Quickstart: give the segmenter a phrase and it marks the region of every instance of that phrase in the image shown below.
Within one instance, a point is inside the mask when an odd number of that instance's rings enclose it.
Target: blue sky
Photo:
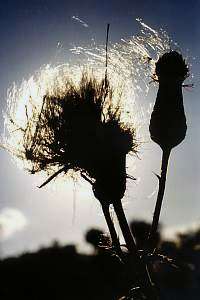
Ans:
[[[0,56],[0,64],[1,68],[0,81],[1,111],[6,109],[6,97],[7,89],[14,81],[20,83],[23,78],[27,78],[41,67],[49,63],[58,63],[72,59],[68,50],[74,45],[82,45],[87,46],[93,37],[99,43],[105,43],[105,29],[108,21],[111,25],[110,42],[119,42],[122,37],[129,37],[139,32],[139,26],[135,19],[140,16],[150,26],[157,30],[161,27],[180,45],[184,53],[187,53],[192,64],[193,81],[195,85],[192,91],[184,91],[184,98],[188,124],[188,131],[186,140],[172,152],[165,200],[161,217],[163,223],[168,229],[189,227],[200,222],[200,207],[199,194],[200,164],[199,159],[200,145],[199,122],[200,106],[199,101],[200,85],[200,67],[199,63],[200,45],[200,21],[199,17],[200,1],[137,1],[87,1],[61,1],[10,1],[2,2],[0,8],[0,35],[1,39]],[[83,246],[83,233],[92,226],[105,227],[100,208],[97,202],[93,199],[90,187],[84,182],[78,183],[73,194],[74,186],[73,182],[38,190],[37,185],[39,181],[36,177],[27,175],[24,171],[18,169],[11,159],[9,154],[1,149],[0,154],[1,167],[0,174],[1,193],[0,198],[0,223],[6,208],[15,209],[24,215],[23,225],[6,237],[1,238],[1,246],[4,256],[30,249],[35,249],[41,245],[46,245],[55,239],[65,242],[76,242]],[[159,172],[159,168],[161,153],[160,149],[150,141],[141,148],[141,160],[133,161],[136,166],[135,176],[141,178],[140,183],[136,185],[128,183],[128,198],[127,214],[130,220],[137,218],[151,218],[155,200],[155,196],[149,197],[156,188],[156,179],[152,172]],[[76,15],[90,26],[86,28],[71,18]],[[57,56],[57,48],[58,42],[62,43],[64,51],[61,56]],[[151,86],[152,91],[144,101],[154,101],[151,96],[156,93],[156,88]],[[0,124],[1,133],[3,131],[3,114]],[[4,218],[3,226],[8,226]]]

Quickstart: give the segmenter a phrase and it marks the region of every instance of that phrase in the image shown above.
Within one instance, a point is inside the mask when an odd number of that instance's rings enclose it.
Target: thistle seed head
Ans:
[[[95,185],[94,190],[98,191],[98,199],[104,201],[117,193],[117,198],[121,198],[125,190],[125,184],[126,178],[125,165],[121,163],[129,152],[137,152],[137,144],[135,140],[135,129],[121,122],[120,117],[120,98],[117,105],[113,105],[113,92],[107,80],[100,81],[85,72],[77,85],[71,81],[67,82],[62,93],[56,93],[46,94],[42,100],[43,102],[39,109],[33,105],[32,109],[32,113],[28,115],[22,135],[20,152],[17,156],[28,162],[29,170],[32,173],[46,171],[49,175],[58,170],[64,168],[66,173],[69,169],[85,174]],[[17,124],[14,125],[18,128]]]

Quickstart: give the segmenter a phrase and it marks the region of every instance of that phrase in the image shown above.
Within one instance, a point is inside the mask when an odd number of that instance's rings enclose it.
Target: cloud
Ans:
[[[72,19],[78,22],[83,26],[87,28],[90,26],[82,20],[77,16],[72,16]]]
[[[27,224],[28,223],[26,218],[20,210],[12,208],[4,208],[4,209],[0,211],[0,237],[1,239],[5,239],[9,238],[14,234],[19,231],[23,229]]]
[[[164,228],[163,229],[163,235],[165,239],[176,239],[177,235],[177,234],[181,233],[182,234],[192,231],[195,231],[199,229],[200,227],[200,221],[196,221],[186,225],[179,225],[171,226]]]

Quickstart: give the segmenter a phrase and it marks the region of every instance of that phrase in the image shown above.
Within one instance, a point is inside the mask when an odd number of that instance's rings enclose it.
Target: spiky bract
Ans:
[[[181,54],[180,54],[176,51],[171,51],[166,53],[160,57],[156,64],[156,68],[155,72],[158,77],[158,80],[177,80],[184,81],[189,75],[189,69],[186,63]]]

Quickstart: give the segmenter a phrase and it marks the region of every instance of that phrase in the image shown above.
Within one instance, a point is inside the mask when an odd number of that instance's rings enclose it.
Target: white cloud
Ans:
[[[172,226],[164,228],[163,227],[163,232],[162,232],[165,239],[176,239],[177,235],[177,234],[182,233],[180,234],[186,233],[191,231],[195,231],[200,228],[200,221],[196,221],[186,225],[180,225]]]
[[[18,231],[22,230],[27,224],[27,220],[23,213],[17,209],[13,208],[5,208],[0,211],[0,238],[2,239],[6,239],[10,237],[15,233]]]
[[[89,28],[89,25],[78,17],[79,16],[72,16],[72,19],[78,22],[83,26],[87,28],[88,26]]]

